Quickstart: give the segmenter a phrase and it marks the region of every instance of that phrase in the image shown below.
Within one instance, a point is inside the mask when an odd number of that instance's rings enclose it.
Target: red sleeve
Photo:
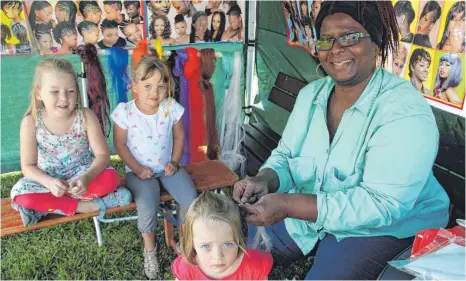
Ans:
[[[248,249],[247,252],[249,256],[248,260],[250,264],[251,269],[251,280],[266,280],[272,268],[273,264],[273,259],[271,253],[256,249]]]

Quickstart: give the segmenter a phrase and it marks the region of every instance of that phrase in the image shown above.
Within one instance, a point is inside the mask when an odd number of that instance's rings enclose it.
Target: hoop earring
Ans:
[[[319,75],[319,68],[321,65],[321,63],[319,63],[316,68],[316,73],[318,77],[322,79],[323,78],[325,78],[325,76],[323,76]]]

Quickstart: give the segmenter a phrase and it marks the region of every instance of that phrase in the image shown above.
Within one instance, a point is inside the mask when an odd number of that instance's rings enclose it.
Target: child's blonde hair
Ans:
[[[167,84],[168,93],[168,97],[172,98],[175,88],[175,83],[173,77],[169,68],[166,63],[158,58],[154,55],[144,55],[137,64],[132,72],[131,76],[133,82],[137,82],[139,80],[143,81],[153,76],[155,71],[159,71],[161,75],[163,82]]]
[[[181,249],[187,262],[191,264],[195,264],[194,260],[196,255],[193,240],[193,225],[196,220],[201,219],[205,222],[209,223],[214,222],[224,222],[230,225],[233,233],[233,238],[241,251],[246,252],[246,243],[242,229],[242,222],[239,207],[231,199],[224,195],[217,194],[210,192],[203,192],[191,205],[188,210],[185,219],[185,223],[183,229],[183,234],[181,244]]]
[[[78,84],[77,77],[76,73],[71,62],[65,59],[49,58],[39,63],[36,68],[33,83],[32,89],[30,95],[30,104],[24,116],[32,115],[37,121],[38,112],[40,105],[40,101],[36,98],[37,93],[40,89],[42,82],[42,77],[45,72],[49,71],[53,71],[70,74],[74,77],[76,82],[77,100],[77,105],[80,106],[82,105],[81,97]]]

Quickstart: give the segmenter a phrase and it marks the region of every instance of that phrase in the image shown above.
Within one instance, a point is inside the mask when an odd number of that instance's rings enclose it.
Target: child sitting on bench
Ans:
[[[106,208],[129,205],[131,201],[131,193],[126,189],[121,187],[117,189],[121,178],[113,168],[108,168],[110,157],[109,151],[103,133],[96,116],[91,110],[82,107],[77,80],[77,76],[71,63],[64,59],[46,59],[37,66],[31,94],[31,103],[22,121],[20,129],[20,155],[22,171],[25,177],[13,186],[11,191],[12,207],[19,211],[24,225],[29,226],[37,223],[39,219],[49,213],[55,213],[71,216],[77,213],[85,213],[99,211],[102,218]]]
[[[144,267],[146,276],[151,279],[159,278],[159,267],[156,255],[156,238],[157,214],[160,202],[160,193],[162,186],[186,210],[197,195],[196,189],[189,175],[179,164],[183,151],[185,136],[183,125],[181,118],[185,109],[173,99],[174,81],[168,66],[154,55],[146,55],[141,58],[132,73],[132,88],[134,100],[119,104],[112,114],[112,118],[114,122],[114,144],[116,151],[125,164],[127,185],[134,197],[137,206],[138,218],[138,228],[142,235],[144,242]]]

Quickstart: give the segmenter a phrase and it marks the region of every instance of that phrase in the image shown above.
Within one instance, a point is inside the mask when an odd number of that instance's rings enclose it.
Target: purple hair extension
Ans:
[[[185,63],[188,58],[187,51],[184,49],[177,50],[176,63],[173,69],[174,76],[179,77],[180,81],[180,96],[179,100],[182,107],[183,106],[185,110],[182,119],[183,124],[185,131],[185,141],[184,146],[183,155],[181,159],[181,164],[186,164],[190,163],[189,138],[190,134],[189,115],[189,84],[187,80],[184,75],[184,67]]]
[[[85,71],[87,79],[87,93],[89,97],[89,107],[96,115],[99,121],[102,130],[105,136],[109,137],[109,126],[110,122],[109,115],[109,106],[110,108],[106,87],[106,82],[101,63],[98,57],[98,53],[94,44],[87,44],[86,45],[82,45],[77,48],[76,52],[81,58]]]
[[[114,47],[107,49],[108,55],[108,68],[110,72],[111,76],[112,86],[115,92],[116,96],[116,104],[128,101],[127,92],[128,92],[129,80],[128,72],[127,72],[129,56],[128,54],[128,50],[118,47]]]

